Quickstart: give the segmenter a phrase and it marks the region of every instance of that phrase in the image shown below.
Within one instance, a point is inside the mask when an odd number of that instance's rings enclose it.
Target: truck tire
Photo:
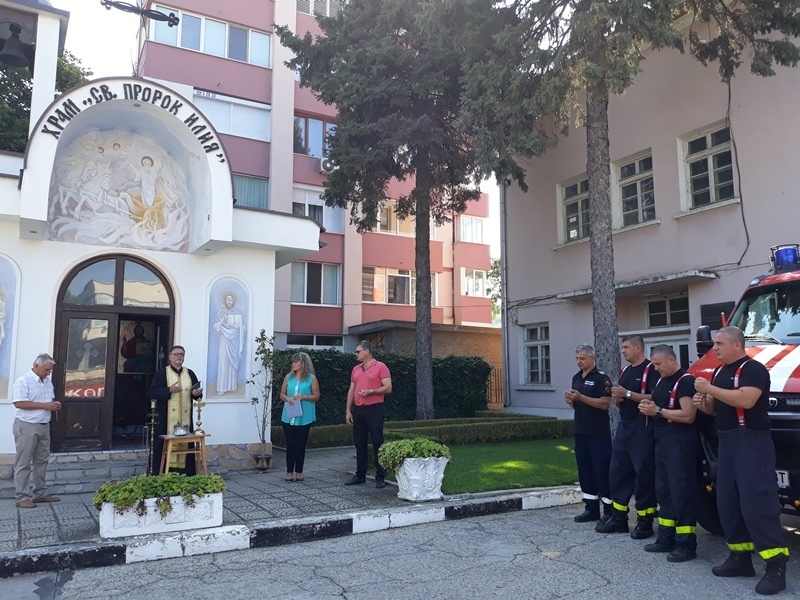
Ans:
[[[716,491],[709,492],[705,487],[698,488],[698,516],[697,520],[698,524],[711,534],[718,535],[722,535],[723,531],[717,507],[716,498]]]

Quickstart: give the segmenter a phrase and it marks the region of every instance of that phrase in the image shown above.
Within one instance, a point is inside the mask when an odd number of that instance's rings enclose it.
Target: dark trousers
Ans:
[[[721,521],[729,548],[733,551],[748,551],[757,550],[764,560],[779,554],[788,554],[786,537],[780,522],[780,509],[775,471],[775,451],[773,442],[769,431],[755,431],[740,426],[732,430],[719,431],[719,455],[717,485],[717,503]]]
[[[286,441],[286,459],[287,463],[286,472],[290,474],[293,473],[303,473],[303,469],[306,449],[311,423],[301,426],[291,425],[287,423],[283,423],[283,428]]]
[[[353,405],[352,409],[353,425],[353,440],[356,450],[357,463],[356,476],[363,479],[366,475],[368,464],[368,436],[372,443],[376,465],[376,477],[385,477],[385,472],[378,462],[378,452],[383,442],[384,404],[380,403],[366,406]]]
[[[670,423],[655,429],[656,481],[656,494],[659,506],[659,521],[658,540],[664,544],[696,549],[697,491],[697,434],[694,429]]]
[[[575,434],[575,452],[580,486],[584,496],[583,500],[588,511],[599,513],[600,508],[599,504],[602,498],[608,499],[611,497],[609,481],[609,467],[611,456],[611,441],[610,437],[579,434]],[[606,505],[604,510],[610,510],[610,505]]]
[[[652,419],[647,423],[644,415],[633,419],[619,423],[613,444],[609,475],[612,501],[616,510],[627,513],[629,502],[634,495],[637,514],[641,517],[654,515],[656,511],[655,474],[655,444]]]

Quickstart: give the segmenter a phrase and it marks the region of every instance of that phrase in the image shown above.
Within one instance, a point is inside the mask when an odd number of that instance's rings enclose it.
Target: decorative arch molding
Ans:
[[[232,242],[233,200],[232,175],[225,150],[213,126],[191,102],[170,88],[142,78],[113,78],[99,79],[76,87],[56,99],[44,113],[33,130],[26,153],[21,192],[20,237],[98,245],[208,254]]]

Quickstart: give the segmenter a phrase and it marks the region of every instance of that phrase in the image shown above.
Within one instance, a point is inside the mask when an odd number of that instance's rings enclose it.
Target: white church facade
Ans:
[[[7,423],[9,435],[0,436],[0,464],[8,464],[14,452],[12,389],[14,379],[26,372],[37,355],[46,351],[57,360],[52,379],[62,407],[51,426],[53,453],[140,448],[149,408],[149,385],[153,372],[167,364],[167,351],[174,343],[186,347],[186,364],[202,380],[205,394],[202,418],[208,446],[244,465],[247,447],[259,439],[250,399],[256,392],[246,381],[255,370],[255,338],[261,329],[273,333],[275,269],[319,250],[320,227],[311,218],[234,207],[235,192],[226,152],[209,120],[186,97],[158,83],[138,78],[112,78],[90,81],[53,99],[55,63],[67,21],[62,11],[0,0],[0,10],[25,12],[35,17],[36,64],[29,143],[25,155],[0,152],[0,423]]]

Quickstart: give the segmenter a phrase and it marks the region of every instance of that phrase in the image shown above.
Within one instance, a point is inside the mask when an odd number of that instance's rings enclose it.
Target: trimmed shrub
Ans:
[[[486,409],[486,384],[492,367],[481,357],[451,356],[433,358],[434,409],[438,418],[472,418],[476,411]],[[343,424],[347,392],[349,388],[352,369],[358,364],[353,354],[330,350],[303,349],[312,359],[320,386],[321,394],[317,407],[317,425]],[[392,376],[393,392],[385,398],[385,415],[387,421],[414,420],[416,413],[416,358],[394,353],[376,353],[376,358],[387,365]],[[277,399],[285,376],[291,369],[291,357],[297,349],[274,350],[273,399]],[[276,425],[280,423],[283,402],[273,401],[272,423]]]
[[[384,436],[385,441],[415,438],[423,438],[451,445],[460,445],[478,443],[490,443],[563,437],[573,435],[573,422],[551,418],[528,418],[493,420],[464,419],[394,422],[386,422]],[[345,446],[352,446],[352,427],[346,424],[325,426],[312,426],[309,434],[308,447],[313,448]],[[281,427],[272,427],[272,441],[276,446],[285,447],[285,438]]]

